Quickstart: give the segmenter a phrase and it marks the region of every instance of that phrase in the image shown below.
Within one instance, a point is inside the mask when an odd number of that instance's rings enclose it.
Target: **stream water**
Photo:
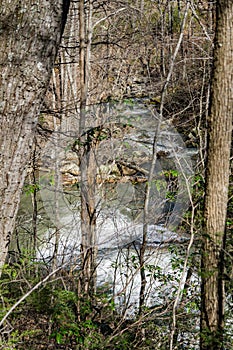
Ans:
[[[116,126],[123,125],[128,126],[122,131],[111,131],[113,136],[101,140],[95,155],[99,174],[108,178],[107,182],[97,184],[96,195],[97,233],[98,258],[97,277],[99,286],[104,286],[115,295],[115,299],[122,309],[127,306],[127,312],[133,312],[137,306],[139,293],[140,279],[138,264],[139,247],[142,241],[143,219],[143,211],[145,195],[145,182],[138,180],[150,172],[150,165],[153,158],[153,143],[156,139],[157,159],[150,193],[149,210],[147,218],[148,232],[146,270],[147,268],[147,301],[149,305],[158,303],[160,297],[165,298],[167,294],[172,293],[179,280],[179,276],[170,278],[170,283],[168,276],[172,276],[171,252],[167,248],[173,244],[180,244],[189,239],[188,234],[181,237],[174,232],[188,206],[193,172],[193,164],[192,157],[196,150],[186,148],[181,136],[168,121],[160,120],[158,114],[144,103],[136,101],[126,103],[92,106],[88,111],[86,117],[87,130],[104,125]],[[40,195],[43,205],[40,215],[48,218],[46,227],[41,226],[37,255],[38,260],[49,261],[54,256],[55,244],[59,238],[57,258],[57,263],[61,264],[68,261],[70,265],[78,265],[81,239],[80,218],[80,195],[78,184],[71,187],[64,186],[64,176],[61,172],[61,168],[68,165],[68,169],[78,168],[77,160],[71,150],[74,142],[79,136],[76,132],[78,120],[74,119],[69,121],[53,134],[43,152],[39,177],[40,183]],[[130,168],[125,169],[129,172],[120,181],[115,181],[114,167],[119,161],[124,164],[130,164],[137,168],[137,172],[130,177]],[[77,170],[76,178],[72,172],[72,178],[76,179],[79,175]]]

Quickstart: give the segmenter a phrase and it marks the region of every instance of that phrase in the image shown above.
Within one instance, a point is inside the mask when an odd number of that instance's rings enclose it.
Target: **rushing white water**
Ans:
[[[127,314],[131,314],[137,309],[139,297],[140,287],[139,253],[140,245],[142,241],[142,224],[136,224],[131,222],[127,216],[122,215],[119,211],[111,212],[104,211],[99,216],[97,222],[97,243],[98,248],[97,269],[97,286],[106,292],[114,295],[115,303],[118,304],[120,309],[127,310]],[[175,278],[172,271],[171,256],[167,248],[170,245],[184,242],[187,238],[178,235],[161,226],[155,225],[148,225],[148,237],[145,264],[147,278],[146,301],[148,306],[161,303],[161,300],[165,298],[174,291],[178,283],[177,274]],[[67,212],[62,219],[63,225],[59,229],[59,246],[57,254],[57,264],[67,264],[71,268],[79,268],[79,255],[81,239],[80,220],[80,215],[76,212],[72,214]],[[46,233],[43,238],[37,254],[38,258],[44,261],[50,261],[53,257],[55,249],[56,228],[50,228]]]
[[[119,104],[92,107],[87,113],[86,124],[88,129],[101,125],[114,125],[124,124],[129,126],[126,132],[117,137],[105,138],[100,142],[95,154],[98,167],[108,169],[109,165],[123,159],[127,163],[139,165],[147,175],[150,170],[150,165],[153,155],[153,143],[156,139],[157,152],[164,152],[167,160],[157,159],[154,175],[154,181],[151,188],[147,221],[148,227],[147,238],[146,265],[148,304],[155,303],[160,296],[157,290],[158,284],[165,294],[161,297],[166,298],[166,292],[171,293],[179,277],[174,278],[170,261],[171,255],[164,247],[175,243],[180,243],[188,238],[179,237],[174,231],[189,204],[191,180],[193,172],[190,152],[186,148],[182,138],[172,125],[164,120],[158,123],[159,117],[157,113],[142,103],[135,101],[133,105]],[[96,210],[97,216],[96,235],[96,244],[99,253],[98,258],[97,277],[99,286],[105,286],[113,292],[116,300],[122,307],[131,305],[133,311],[138,301],[140,282],[140,277],[138,261],[139,248],[142,241],[143,223],[143,211],[145,192],[145,185],[129,181],[123,182],[119,181],[114,184],[98,184],[96,192]],[[49,260],[54,256],[55,242],[59,241],[58,245],[57,260],[59,264],[68,261],[70,265],[78,265],[81,239],[80,216],[80,191],[73,192],[71,201],[63,185],[60,170],[69,149],[79,135],[74,132],[76,126],[72,124],[53,136],[44,151],[42,158],[42,169],[40,173],[40,193],[45,210],[53,224],[53,228],[47,230],[38,249],[38,259]],[[170,185],[163,174],[164,170],[176,170],[176,193],[169,208],[166,207],[169,202],[167,196]],[[96,115],[100,116],[96,125]],[[171,276],[171,282],[165,276]]]

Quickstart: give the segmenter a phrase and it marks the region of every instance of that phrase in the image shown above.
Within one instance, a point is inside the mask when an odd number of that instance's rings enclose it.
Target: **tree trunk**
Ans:
[[[84,0],[79,1],[79,26],[80,48],[80,56],[79,58],[80,68],[80,134],[81,140],[85,146],[81,148],[79,153],[80,159],[81,183],[80,190],[81,188],[81,250],[82,268],[78,290],[83,296],[90,297],[95,293],[96,267],[96,257],[97,253],[96,240],[96,202],[95,198],[96,194],[96,169],[95,148],[98,146],[93,142],[89,142],[88,138],[88,134],[84,132],[86,127],[86,111],[88,95],[90,68],[91,43],[92,39],[92,0],[90,0],[84,4]]]
[[[69,6],[69,0],[43,0],[35,1],[29,0],[22,2],[15,0],[6,0],[0,4],[0,25],[1,29],[0,44],[0,72],[1,76],[0,105],[0,162],[1,166],[0,181],[0,194],[1,198],[0,211],[0,271],[4,263],[12,234],[19,205],[21,190],[23,185],[31,149],[41,103],[48,85],[53,65],[64,27]]]
[[[214,55],[214,63],[211,87],[210,115],[209,120],[206,178],[206,190],[204,212],[205,221],[204,226],[202,260],[202,285],[201,326],[201,350],[214,350],[223,349],[224,313],[224,283],[223,279],[224,257],[224,237],[228,197],[229,175],[229,166],[232,126],[233,104],[233,91],[232,87],[233,81],[233,4],[232,0],[219,0],[217,3],[217,22]]]

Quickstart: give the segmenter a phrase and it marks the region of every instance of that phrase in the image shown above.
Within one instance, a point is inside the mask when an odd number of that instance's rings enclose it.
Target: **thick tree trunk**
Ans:
[[[0,100],[0,165],[1,169],[0,180],[0,271],[5,261],[15,222],[27,165],[29,158],[40,106],[48,85],[51,71],[64,27],[69,6],[69,0],[40,0],[36,1],[30,0],[21,1],[15,0],[1,0],[0,7],[0,73],[1,77]]]
[[[224,349],[222,344],[224,325],[224,285],[223,276],[224,258],[223,260],[224,237],[228,196],[229,174],[229,165],[232,129],[233,101],[233,63],[232,59],[233,55],[233,4],[232,0],[219,0],[217,3],[217,22],[215,43],[211,98],[210,107],[208,151],[206,178],[206,190],[204,214],[205,219],[203,241],[202,264],[202,299],[201,322],[201,350],[213,350]]]

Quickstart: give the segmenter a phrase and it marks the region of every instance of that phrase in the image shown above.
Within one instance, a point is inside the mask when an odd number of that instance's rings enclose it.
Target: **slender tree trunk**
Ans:
[[[31,1],[6,0],[0,4],[0,25],[1,29],[0,40],[0,72],[1,78],[0,103],[0,162],[1,166],[0,181],[0,195],[1,199],[0,210],[0,270],[4,264],[14,225],[20,199],[20,195],[26,173],[26,169],[31,149],[40,106],[48,85],[52,68],[60,41],[69,5],[69,0],[46,0]]]
[[[79,4],[79,21],[80,51],[80,126],[81,142],[86,145],[80,148],[81,189],[81,246],[82,268],[80,279],[79,291],[86,296],[91,296],[95,291],[95,280],[96,268],[95,264],[96,258],[96,206],[95,202],[96,180],[95,143],[88,140],[88,135],[84,133],[86,125],[86,110],[88,94],[90,67],[91,41],[92,37],[92,0],[88,1],[85,7],[84,0],[81,0]]]
[[[210,114],[209,121],[206,175],[206,189],[204,213],[205,222],[204,226],[202,260],[202,290],[201,321],[201,350],[214,350],[223,349],[224,315],[224,282],[223,278],[224,260],[224,237],[227,208],[229,177],[229,167],[232,127],[233,103],[233,63],[232,59],[233,55],[233,4],[232,0],[219,0],[216,5],[217,7],[217,20],[215,44],[213,73],[211,87]]]

